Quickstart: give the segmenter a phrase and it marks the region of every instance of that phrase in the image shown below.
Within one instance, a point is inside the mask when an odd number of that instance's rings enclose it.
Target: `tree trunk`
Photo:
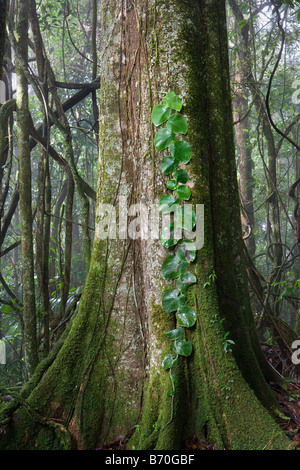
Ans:
[[[280,202],[278,197],[277,184],[277,153],[271,124],[268,117],[265,101],[261,96],[259,86],[253,73],[253,67],[251,54],[251,50],[249,46],[249,24],[245,19],[242,10],[235,0],[229,0],[229,4],[237,22],[241,25],[245,22],[240,34],[243,52],[246,59],[243,65],[243,74],[245,78],[245,84],[250,90],[255,107],[261,124],[262,132],[267,144],[267,149],[268,161],[266,165],[266,185],[268,197],[266,204],[266,208],[268,224],[270,248],[270,252],[272,257],[273,269],[270,279],[270,283],[275,282],[280,282],[280,277],[281,273],[280,268],[283,258],[283,254],[280,225]],[[278,315],[278,310],[279,304],[275,304],[274,309]]]
[[[24,325],[25,355],[25,360],[28,376],[32,375],[38,362],[36,327],[36,319],[35,296],[32,224],[31,170],[31,166],[29,140],[29,121],[28,98],[28,84],[21,65],[16,58],[17,92],[16,106],[17,112],[17,122],[19,158],[19,185],[20,207],[21,235],[22,263],[22,282],[24,311],[23,309]],[[29,2],[26,0],[19,0],[17,16],[18,15],[16,31],[19,51],[25,61],[27,62],[28,47],[28,18]]]
[[[256,247],[254,231],[255,225],[253,199],[253,188],[254,182],[252,172],[251,145],[248,134],[250,126],[248,114],[248,106],[247,91],[245,85],[247,79],[243,65],[246,61],[245,54],[246,53],[239,35],[240,26],[235,18],[236,42],[236,49],[234,83],[234,90],[233,113],[235,124],[235,135],[238,151],[239,188],[240,192],[242,225],[245,231],[245,244],[251,256],[254,256]]]
[[[5,43],[5,39],[6,33],[5,35],[6,27],[6,21],[7,1],[5,0],[0,0],[0,81],[2,78],[2,68],[4,53]]]
[[[219,449],[286,449],[291,444],[270,415],[276,403],[263,374],[270,379],[270,373],[258,343],[249,302],[243,258],[239,203],[234,153],[226,29],[225,0],[141,0],[137,4],[121,1],[101,0],[102,52],[100,110],[100,147],[95,240],[89,273],[78,311],[69,329],[54,350],[38,367],[36,373],[11,408],[23,404],[17,411],[18,420],[8,420],[8,408],[2,412],[0,423],[9,421],[0,442],[0,449],[70,449],[92,449],[117,439],[124,439],[138,426],[127,447],[139,449],[180,449],[184,439],[195,435],[199,438],[211,437]],[[164,333],[175,327],[175,318],[163,310],[160,296],[171,284],[161,276],[161,265],[167,254],[158,239],[148,237],[133,239],[126,236],[126,220],[120,207],[126,200],[135,216],[133,204],[142,202],[148,208],[166,192],[166,181],[160,170],[161,155],[155,150],[151,113],[153,106],[161,102],[160,90],[173,90],[181,95],[189,128],[187,138],[194,152],[188,170],[193,186],[191,203],[205,206],[204,222],[205,244],[198,252],[193,267],[198,283],[188,291],[188,302],[197,312],[197,324],[185,334],[193,345],[193,355],[187,359],[181,358],[175,370],[180,381],[173,397],[168,394],[171,388],[169,374],[161,366],[162,359],[172,348]],[[101,204],[112,204],[118,215],[119,228],[115,239],[102,236],[108,219],[101,219]],[[234,343],[230,352],[225,346],[227,332]],[[114,215],[112,206],[108,206],[109,217]]]

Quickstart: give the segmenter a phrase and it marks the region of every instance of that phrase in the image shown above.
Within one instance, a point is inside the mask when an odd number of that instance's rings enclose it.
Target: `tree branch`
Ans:
[[[266,108],[269,120],[271,124],[275,131],[279,134],[285,139],[289,141],[297,150],[300,150],[300,146],[290,138],[285,133],[280,130],[274,122],[271,114],[269,101],[270,99],[270,95],[271,91],[272,83],[274,77],[280,62],[284,47],[285,41],[285,32],[282,26],[281,21],[280,13],[278,7],[274,1],[272,0],[272,5],[273,5],[277,15],[277,23],[282,35],[282,37],[279,54],[273,70],[270,77],[268,87],[266,98]]]

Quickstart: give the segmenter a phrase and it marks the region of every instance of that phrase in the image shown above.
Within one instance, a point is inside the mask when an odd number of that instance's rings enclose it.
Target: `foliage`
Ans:
[[[81,202],[75,187],[71,216],[66,215],[66,189],[70,175],[60,163],[60,159],[65,159],[65,139],[61,130],[55,124],[43,133],[48,134],[48,144],[57,154],[57,160],[50,151],[43,160],[43,148],[30,136],[32,177],[31,183],[33,218],[36,307],[38,351],[41,360],[45,355],[45,328],[49,330],[49,338],[77,298],[77,291],[85,280],[86,267],[83,261],[83,232],[81,216]],[[57,86],[56,90],[60,103],[64,103],[78,92],[77,83],[90,83],[98,72],[98,65],[93,72],[91,25],[93,9],[91,0],[74,2],[67,0],[43,0],[39,2],[32,2],[31,8],[36,5],[37,23],[34,35],[31,20],[29,24],[29,66],[27,71],[29,83],[29,108],[34,130],[40,133],[44,123],[49,119],[51,112],[56,111],[53,99],[53,90],[44,76],[40,76],[37,58],[43,56],[50,63]],[[24,363],[22,266],[20,262],[22,230],[19,221],[19,207],[11,202],[18,188],[18,146],[13,112],[4,124],[8,126],[5,154],[1,159],[3,166],[0,172],[0,200],[1,226],[0,267],[2,278],[0,285],[0,339],[4,337],[7,347],[7,365],[1,367],[7,384],[13,385],[26,381],[26,368]],[[70,130],[70,136],[76,168],[82,180],[92,188],[96,187],[97,149],[97,115],[91,93],[84,99],[75,104],[65,113]],[[15,45],[9,36],[7,40],[7,56],[4,60],[5,77],[8,81],[9,100],[15,100]],[[41,287],[41,277],[37,272],[45,273],[47,265],[49,272],[47,284],[50,325],[46,327],[45,296]],[[92,198],[89,202],[90,207],[89,224],[93,236],[95,204]],[[67,253],[67,218],[72,225],[71,253]],[[43,236],[43,254],[38,248],[37,231],[42,227]],[[5,220],[11,209],[15,210],[7,230],[3,236]],[[15,18],[15,2],[10,2],[9,18]],[[41,32],[41,43],[36,54],[37,29]],[[42,101],[33,85],[35,82],[44,94]],[[43,174],[42,165],[49,167],[49,179]],[[64,268],[68,257],[71,261],[69,271]],[[18,373],[13,372],[13,367],[18,363]],[[14,34],[14,23],[8,24]],[[94,103],[97,98],[98,91],[94,91]],[[69,287],[65,281],[69,275]],[[54,343],[49,343],[50,350]]]
[[[196,322],[196,311],[187,304],[186,292],[191,285],[197,282],[195,275],[188,271],[189,266],[196,258],[196,249],[194,243],[182,237],[182,230],[194,230],[196,223],[196,216],[192,209],[188,214],[183,203],[191,198],[191,191],[188,185],[188,174],[185,167],[192,157],[192,150],[187,141],[177,139],[176,134],[185,135],[189,129],[186,119],[179,113],[182,108],[182,102],[175,92],[171,91],[164,96],[163,103],[155,106],[152,112],[152,121],[156,127],[165,124],[165,126],[157,131],[154,141],[156,147],[159,151],[168,150],[171,155],[164,157],[161,163],[162,172],[170,177],[166,187],[176,195],[174,196],[169,193],[162,196],[159,205],[160,211],[164,214],[172,214],[173,218],[169,225],[165,226],[162,232],[161,241],[164,247],[173,251],[162,263],[162,274],[167,281],[176,280],[176,288],[167,289],[162,296],[162,305],[167,314],[175,314],[178,326],[176,329],[166,332],[165,335],[174,342],[173,347],[173,352],[166,355],[162,362],[163,369],[169,370],[172,389],[169,394],[172,398],[172,414],[175,391],[178,380],[177,376],[173,374],[173,369],[178,363],[179,356],[188,357],[192,354],[193,348],[191,342],[185,339],[185,328],[192,328]]]

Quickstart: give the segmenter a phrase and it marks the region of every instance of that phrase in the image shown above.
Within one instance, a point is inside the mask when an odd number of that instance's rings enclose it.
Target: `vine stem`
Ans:
[[[181,202],[189,200],[191,196],[191,192],[190,187],[186,184],[188,180],[188,173],[183,169],[176,171],[180,163],[186,164],[190,161],[192,154],[192,147],[185,141],[175,139],[175,133],[186,134],[188,130],[188,125],[186,119],[179,113],[182,107],[182,102],[175,92],[160,92],[165,94],[162,104],[155,106],[152,111],[152,122],[157,127],[166,122],[166,126],[162,129],[158,130],[154,138],[154,145],[160,151],[164,150],[169,146],[172,156],[163,158],[161,164],[161,170],[166,175],[174,174],[174,179],[170,179],[167,184],[167,188],[175,192],[177,199],[169,194],[162,196],[160,200],[160,211],[164,213],[171,212],[171,205],[180,201],[181,212],[184,208]],[[166,355],[162,364],[164,368],[170,370],[170,378],[172,385],[172,391],[167,394],[171,396],[171,415],[169,421],[165,424],[164,428],[172,422],[174,417],[174,400],[176,389],[175,382],[172,369],[178,361],[178,355],[188,357],[192,351],[192,344],[181,337],[184,335],[182,326],[190,327],[194,324],[196,319],[194,310],[190,307],[184,305],[186,299],[183,294],[186,290],[186,283],[192,284],[196,281],[196,277],[191,273],[186,273],[187,267],[189,262],[183,246],[181,255],[176,257],[176,253],[167,257],[164,261],[162,267],[162,274],[168,280],[179,278],[179,286],[176,282],[177,289],[171,289],[163,296],[162,303],[165,310],[169,313],[179,310],[178,324],[180,329],[174,334],[176,330],[169,332],[171,338],[175,340],[175,351],[177,352],[176,358],[171,354]],[[162,243],[165,248],[170,248],[177,244],[175,233],[175,222],[174,225],[173,235],[170,227],[173,240],[169,243],[161,238]],[[167,297],[171,290],[173,296]],[[180,307],[185,308],[185,311],[180,311]],[[180,337],[180,344],[176,342]],[[182,221],[180,227],[184,228]]]
[[[171,409],[171,414],[170,419],[165,425],[166,428],[173,420],[174,414],[174,406],[175,390],[175,386],[174,379],[172,373],[172,367],[170,370],[170,377],[172,385],[172,392]],[[177,360],[178,356],[178,354],[176,358]]]

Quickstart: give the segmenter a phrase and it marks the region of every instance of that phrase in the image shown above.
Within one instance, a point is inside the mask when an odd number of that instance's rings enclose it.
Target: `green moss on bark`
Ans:
[[[5,48],[6,24],[6,19],[7,1],[5,0],[0,0],[0,81],[2,78],[2,67]]]
[[[211,437],[217,444],[218,448],[239,449],[288,448],[289,442],[261,403],[270,408],[275,405],[275,398],[265,381],[258,360],[258,346],[246,285],[242,254],[242,242],[234,154],[228,68],[225,7],[218,2],[193,2],[163,1],[157,14],[157,34],[160,39],[159,57],[172,50],[171,60],[168,64],[169,77],[168,82],[170,87],[174,78],[177,83],[183,84],[182,93],[189,125],[188,139],[193,148],[193,158],[189,168],[194,185],[192,202],[205,204],[205,246],[198,252],[195,270],[198,282],[194,289],[197,311],[197,326],[187,334],[194,347],[193,357],[187,360],[183,382],[189,395],[179,402],[178,417],[182,411],[186,417],[184,432],[175,419],[173,423],[178,432],[172,436],[171,428],[167,435],[162,427],[151,433],[149,423],[144,432],[144,440],[140,438],[140,448],[147,445],[160,447],[162,442],[170,448],[178,448],[178,435]],[[157,388],[163,397],[167,394],[166,384],[158,380],[150,383],[141,426],[161,416],[156,410],[163,410],[163,403],[151,408],[151,398]],[[230,339],[235,339],[234,354],[224,352],[224,336],[230,329]],[[217,274],[217,282],[210,287],[203,288],[213,269]],[[174,14],[173,22],[164,23],[168,12]],[[177,393],[177,397],[185,396],[181,388]]]

